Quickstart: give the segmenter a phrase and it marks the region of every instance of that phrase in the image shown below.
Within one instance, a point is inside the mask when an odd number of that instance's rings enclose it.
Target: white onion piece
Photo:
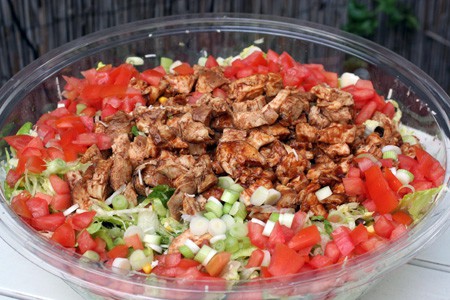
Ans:
[[[171,64],[169,68],[169,72],[170,74],[174,74],[174,72],[175,74],[174,69],[182,64],[183,63],[179,60],[178,60],[176,61],[175,61]]]
[[[63,213],[64,216],[67,216],[74,212],[79,208],[79,204],[73,204],[73,205],[66,209]]]
[[[209,220],[204,217],[200,216],[197,216],[193,218],[192,219],[189,227],[191,231],[191,233],[197,236],[200,236],[208,232],[208,230]]]
[[[322,201],[333,194],[332,193],[330,186],[326,186],[316,191],[315,194],[319,201]]]
[[[291,228],[294,218],[294,214],[288,213],[284,213],[286,214],[280,214],[279,216],[279,220],[278,220],[280,224],[285,226],[289,228]]]
[[[262,221],[256,218],[252,218],[250,221],[254,223],[258,224],[264,227],[264,226],[267,224]]]
[[[274,189],[270,189],[269,188],[268,193],[265,203],[264,201],[264,204],[269,205],[275,205],[281,197],[281,193],[278,191]]]
[[[397,155],[402,154],[402,153],[401,149],[397,146],[393,145],[388,145],[384,146],[381,150],[383,154],[384,153],[388,151],[394,151]]]
[[[195,255],[200,249],[200,247],[191,240],[189,239],[187,239],[184,243],[185,247],[186,245]]]
[[[213,249],[211,249],[211,250],[206,257],[202,263],[203,266],[206,266],[209,262],[217,253],[217,251]]]
[[[260,206],[264,204],[268,197],[269,193],[268,189],[263,186],[260,186],[254,191],[250,198],[250,203],[255,206]]]
[[[131,270],[131,265],[128,259],[127,258],[123,258],[117,257],[119,258],[115,258],[112,264],[113,270],[115,272],[121,274],[126,273]]]
[[[225,240],[226,239],[226,235],[224,234],[222,234],[220,235],[213,236],[210,240],[210,243],[214,244],[215,243],[221,240]]]
[[[263,230],[262,235],[269,237],[272,232],[274,228],[276,223],[270,220],[268,220]]]
[[[262,267],[268,267],[270,263],[271,259],[271,256],[269,251],[267,250],[261,250],[264,252],[264,256],[262,261],[261,264]]]
[[[343,88],[352,85],[357,84],[355,83],[359,80],[359,76],[356,75],[352,73],[346,72],[342,74],[340,78],[340,88]]]
[[[223,220],[218,218],[214,218],[209,221],[208,227],[208,231],[211,235],[215,236],[225,234],[227,230],[227,224]]]
[[[136,234],[138,234],[139,238],[142,240],[144,236],[144,232],[141,227],[134,225],[130,225],[132,226],[128,227],[124,233],[124,238],[128,237],[133,236]]]
[[[158,253],[162,253],[163,251],[162,247],[160,245],[152,244],[148,244],[148,248],[149,247],[153,250]]]

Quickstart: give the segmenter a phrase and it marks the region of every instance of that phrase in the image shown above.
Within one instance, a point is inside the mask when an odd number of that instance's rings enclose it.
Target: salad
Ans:
[[[225,58],[203,57],[194,65],[161,57],[161,65],[153,69],[139,70],[140,58],[131,58],[118,67],[99,63],[97,67],[81,72],[82,78],[64,76],[66,85],[56,109],[45,114],[34,124],[25,123],[15,135],[3,138],[11,147],[3,166],[6,175],[3,187],[12,209],[26,222],[44,236],[86,259],[105,264],[117,273],[139,272],[155,276],[197,279],[225,279],[231,281],[287,275],[343,263],[350,258],[370,252],[402,236],[410,226],[421,219],[443,183],[445,171],[437,160],[427,153],[415,136],[400,126],[401,112],[395,100],[385,98],[376,91],[371,82],[351,73],[338,74],[326,71],[322,65],[297,63],[288,53],[265,52],[252,45],[235,57]]]

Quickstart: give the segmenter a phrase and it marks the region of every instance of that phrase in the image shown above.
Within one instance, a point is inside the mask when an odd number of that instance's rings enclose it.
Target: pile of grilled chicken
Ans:
[[[176,191],[168,203],[171,216],[179,220],[182,214],[193,214],[202,210],[209,196],[213,195],[219,198],[222,192],[217,186],[217,176],[230,176],[245,188],[240,197],[252,215],[264,220],[270,215],[264,207],[252,207],[250,197],[257,187],[275,188],[282,194],[276,208],[291,208],[321,215],[341,204],[358,201],[356,197],[346,196],[342,181],[357,154],[368,152],[381,159],[381,148],[385,145],[401,145],[401,138],[390,118],[378,112],[372,118],[380,123],[381,129],[365,136],[364,125],[354,125],[355,110],[352,96],[347,92],[321,85],[313,87],[310,92],[283,86],[282,76],[274,73],[254,75],[232,81],[223,76],[223,68],[218,67],[210,69],[196,66],[194,75],[165,75],[157,88],[139,79],[132,79],[131,86],[140,90],[147,100],[147,106],[139,106],[130,114],[120,112],[95,124],[95,132],[107,133],[113,140],[112,150],[100,151],[95,145],[89,148],[80,161],[92,163],[85,173],[69,173],[68,177],[72,190],[73,200],[83,209],[89,209],[92,199],[103,201],[115,191],[121,189],[130,202],[137,203],[138,195],[146,196],[157,185],[165,184],[174,187]],[[333,192],[331,196],[319,202],[315,194],[316,190],[329,185]],[[217,87],[226,93],[226,97],[214,97],[213,92]],[[133,125],[140,131],[138,136],[132,134]]]

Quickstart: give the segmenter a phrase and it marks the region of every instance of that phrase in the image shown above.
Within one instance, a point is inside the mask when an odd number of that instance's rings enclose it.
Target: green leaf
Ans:
[[[434,201],[435,197],[442,188],[442,186],[430,189],[416,192],[409,194],[405,195],[400,202],[399,207],[401,209],[407,210],[414,220],[415,223],[422,218],[429,208]]]
[[[29,134],[31,129],[33,125],[31,122],[27,122],[23,124],[17,132],[17,135],[27,135]]]
[[[147,197],[147,198],[152,199],[159,199],[166,208],[167,208],[167,203],[175,191],[175,189],[167,185],[158,185],[152,189],[152,191]]]
[[[137,127],[138,126],[133,126],[131,129],[131,133],[135,136],[139,136],[140,134],[139,135],[139,131]]]
[[[332,231],[333,233],[333,228],[331,224],[328,220],[325,219],[324,222],[323,220],[325,232],[329,235],[331,235]]]

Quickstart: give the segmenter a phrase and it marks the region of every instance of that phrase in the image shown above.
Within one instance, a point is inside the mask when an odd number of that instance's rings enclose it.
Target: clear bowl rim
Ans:
[[[270,29],[283,34],[291,33],[310,34],[324,43],[325,36],[333,40],[335,49],[343,51],[337,43],[349,43],[353,48],[346,46],[345,53],[360,56],[373,61],[374,58],[366,57],[359,51],[370,50],[380,62],[384,63],[388,62],[393,63],[396,68],[401,68],[403,76],[412,76],[417,89],[426,92],[440,112],[444,112],[442,118],[447,127],[442,128],[445,136],[449,136],[448,120],[445,111],[450,109],[450,99],[439,85],[419,68],[400,56],[372,42],[345,32],[324,25],[283,17],[243,14],[230,14],[215,13],[164,17],[135,22],[99,31],[80,38],[51,51],[30,64],[14,76],[0,89],[1,101],[0,115],[5,114],[5,109],[17,96],[17,90],[30,84],[37,84],[57,70],[64,63],[63,59],[72,52],[92,44],[96,45],[95,51],[104,46],[99,41],[109,39],[125,34],[130,34],[130,37],[121,43],[132,41],[134,32],[166,26],[186,26],[199,25],[202,30],[201,24],[214,24],[223,30],[235,31],[239,29],[266,30]],[[389,255],[401,251],[406,255],[404,261],[412,257],[417,250],[423,248],[430,236],[434,239],[447,226],[446,221],[450,215],[450,210],[440,211],[444,202],[449,202],[446,187],[439,195],[435,205],[424,219],[416,226],[409,231],[408,236],[414,236],[416,240],[401,239],[391,244],[385,249],[381,249],[369,255],[356,258],[349,261],[344,269],[330,268],[328,272],[320,272],[319,277],[305,278],[304,274],[288,276],[288,284],[305,284],[322,278],[326,279],[338,276],[359,268],[372,265],[381,258],[385,261],[396,265],[400,264]],[[1,191],[2,201],[0,207],[0,213],[5,217],[0,220],[1,225],[7,229],[8,235],[20,232],[20,236],[12,237],[6,237],[3,230],[1,236],[8,244],[21,245],[26,244],[30,253],[34,251],[41,252],[50,251],[59,263],[66,264],[71,268],[81,267],[70,256],[53,245],[37,237],[36,233],[18,218],[7,206],[3,192]],[[111,277],[110,272],[93,269],[86,270],[83,266],[82,270],[95,275]],[[63,270],[66,276],[83,286],[90,284]],[[447,150],[445,163],[446,171],[450,169],[450,157]],[[27,75],[40,69],[41,74],[34,78]],[[261,279],[265,287],[271,287],[270,280]],[[62,270],[49,268],[52,273],[59,274]],[[241,27],[227,27],[227,24],[240,24]],[[126,277],[114,276],[115,280],[126,280]],[[444,144],[449,150],[449,142],[444,137]],[[447,188],[449,177],[446,173],[445,185]],[[14,232],[10,226],[6,222],[13,222]],[[177,289],[175,285],[167,288]],[[210,26],[208,31],[214,30]],[[134,284],[142,284],[134,282],[128,282]],[[88,56],[84,53],[81,57]]]

